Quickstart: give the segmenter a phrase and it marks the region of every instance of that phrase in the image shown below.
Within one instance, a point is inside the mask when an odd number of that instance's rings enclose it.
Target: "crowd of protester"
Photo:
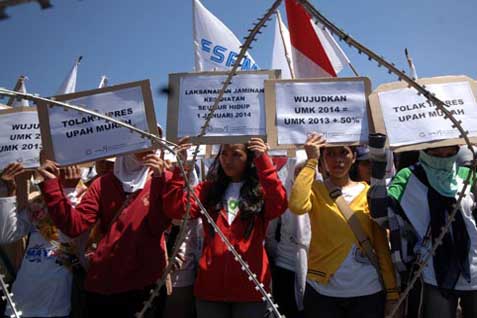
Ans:
[[[424,258],[429,259],[419,279],[397,312],[396,317],[477,317],[477,215],[473,187],[468,187],[451,227],[433,256],[427,256],[456,205],[460,189],[470,172],[472,155],[467,149],[451,146],[394,154],[384,147],[384,136],[371,135],[369,146],[332,146],[320,135],[312,132],[304,142],[304,150],[293,157],[275,156],[261,139],[253,138],[246,144],[222,144],[215,158],[207,163],[207,174],[197,166],[187,166],[187,179],[175,164],[162,159],[161,151],[145,151],[100,161],[88,168],[76,166],[60,167],[57,163],[42,158],[40,168],[26,171],[20,163],[10,163],[0,174],[0,267],[10,285],[14,300],[23,317],[132,317],[142,309],[156,283],[163,275],[178,236],[183,216],[189,217],[183,240],[164,286],[144,317],[187,318],[240,318],[267,317],[270,313],[257,288],[204,214],[206,212],[277,303],[279,312],[289,318],[383,317],[392,310]],[[188,138],[183,138],[176,150],[187,163]],[[0,313],[9,318],[13,311],[4,301]],[[186,179],[193,188],[193,194],[187,192]]]

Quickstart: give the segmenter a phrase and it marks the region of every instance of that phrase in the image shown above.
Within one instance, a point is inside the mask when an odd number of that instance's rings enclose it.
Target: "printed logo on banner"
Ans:
[[[418,96],[415,90],[406,88],[380,92],[378,94],[379,100],[387,133],[391,147],[396,147],[446,139],[459,138],[459,132],[452,127],[452,123],[448,120],[444,118],[444,113],[436,108],[432,103],[422,96]],[[454,83],[434,84],[427,84],[426,88],[433,93],[447,105],[448,109],[457,119],[462,121],[462,127],[469,132],[469,136],[473,137],[477,136],[477,104],[471,88],[469,82],[452,82]]]
[[[211,41],[202,37],[201,42],[201,47],[200,45],[202,51],[209,54],[209,60],[213,62],[221,65],[225,67],[232,67],[235,62],[237,57],[239,54],[236,52],[218,44],[215,44]],[[241,64],[241,70],[258,70],[259,68],[257,64],[252,61],[249,57],[245,56]]]

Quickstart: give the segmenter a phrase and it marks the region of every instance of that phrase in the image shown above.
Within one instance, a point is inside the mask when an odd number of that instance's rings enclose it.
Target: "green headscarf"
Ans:
[[[419,161],[424,169],[430,185],[440,194],[446,197],[454,197],[458,190],[457,173],[457,166],[456,164],[457,154],[450,157],[437,157],[429,155],[424,151],[420,151],[419,156]]]

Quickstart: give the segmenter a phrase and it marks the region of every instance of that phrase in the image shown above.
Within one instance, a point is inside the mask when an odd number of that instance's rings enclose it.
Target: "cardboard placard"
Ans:
[[[264,98],[264,80],[279,78],[280,71],[252,71],[240,72],[234,77],[210,123],[206,135],[202,137],[193,137],[198,135],[212,106],[227,76],[227,72],[178,73],[169,75],[169,82],[170,94],[168,100],[167,139],[176,142],[180,137],[188,135],[194,144],[211,144],[240,143],[248,141],[252,137],[259,137],[266,139],[266,118]]]
[[[4,169],[8,164],[15,162],[22,163],[26,169],[39,167],[39,154],[42,147],[40,132],[40,126],[36,107],[16,107],[7,109],[0,110],[0,127],[3,127],[0,131],[0,171]]]
[[[43,144],[47,156],[61,165],[68,165],[82,163],[129,153],[151,149],[152,145],[151,141],[123,127],[91,115],[71,110],[67,110],[60,106],[56,106],[40,103],[38,108]],[[140,129],[157,134],[157,127],[149,80],[144,80],[92,90],[57,96],[56,100],[65,102],[101,113],[130,124]]]
[[[268,142],[272,149],[289,149],[304,144],[308,133],[315,132],[323,134],[329,144],[340,145],[354,145],[366,143],[368,135],[368,96],[371,91],[371,85],[369,79],[364,77],[356,77],[354,78],[331,78],[288,80],[276,80],[266,81],[265,86],[267,114],[267,130]]]
[[[385,133],[388,137],[388,144],[392,150],[396,152],[407,151],[461,144],[465,143],[458,130],[453,125],[451,121],[422,95],[418,95],[416,89],[410,88],[404,82],[395,82],[379,86],[370,96],[371,113],[376,132]],[[416,81],[423,86],[448,105],[448,109],[458,120],[462,121],[462,127],[467,131],[472,142],[477,142],[477,105],[476,101],[477,91],[477,86],[475,82],[466,76],[442,76],[444,77],[423,78]]]

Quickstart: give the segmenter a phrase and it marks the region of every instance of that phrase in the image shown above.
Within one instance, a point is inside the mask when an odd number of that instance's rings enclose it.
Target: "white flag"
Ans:
[[[227,28],[222,22],[203,6],[199,0],[193,0],[193,29],[195,60],[195,65],[196,71],[226,70],[232,67],[240,51],[241,42],[237,38],[230,29]],[[257,70],[258,67],[251,56],[248,53],[242,61],[242,70]]]
[[[292,50],[289,31],[282,21],[279,11],[277,9],[276,16],[275,33],[272,56],[272,60],[271,69],[281,69],[281,79],[290,79],[294,78],[294,75],[292,61]]]
[[[76,85],[78,66],[79,65],[82,58],[81,55],[75,62],[70,72],[63,82],[56,94],[59,95],[73,93],[76,91]]]
[[[98,84],[98,88],[103,88],[108,86],[108,79],[106,75],[102,75],[100,81],[99,86]]]
[[[12,102],[11,107],[29,107],[30,105],[28,100],[22,99],[20,100],[14,99],[13,104]],[[28,78],[27,77],[22,75],[19,79],[20,85],[17,91],[21,93],[27,93],[25,82]]]

